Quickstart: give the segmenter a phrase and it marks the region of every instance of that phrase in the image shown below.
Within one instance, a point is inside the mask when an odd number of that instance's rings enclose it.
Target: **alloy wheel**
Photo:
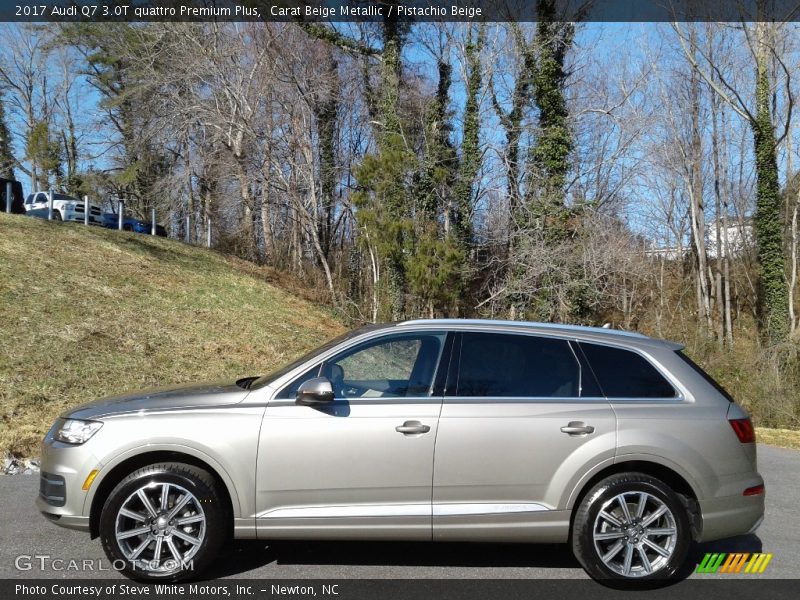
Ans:
[[[592,531],[593,542],[598,555],[607,568],[620,575],[633,578],[648,576],[658,571],[668,564],[675,550],[678,539],[678,531],[674,515],[666,504],[655,495],[640,490],[620,493],[603,504],[595,519]]]
[[[117,512],[115,528],[116,541],[125,558],[140,569],[154,574],[171,572],[190,563],[202,544],[206,534],[206,516],[199,500],[184,487],[172,483],[154,482],[141,487],[129,495]]]

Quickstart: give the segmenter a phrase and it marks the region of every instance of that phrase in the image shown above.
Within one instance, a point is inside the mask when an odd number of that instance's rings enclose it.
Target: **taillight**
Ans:
[[[756,440],[754,428],[749,418],[742,418],[738,419],[730,419],[729,422],[741,443],[755,443]]]

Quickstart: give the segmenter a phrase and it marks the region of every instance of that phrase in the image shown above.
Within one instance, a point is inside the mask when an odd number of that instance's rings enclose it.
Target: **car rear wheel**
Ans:
[[[624,473],[610,476],[596,484],[586,495],[576,513],[573,526],[572,543],[575,556],[592,578],[636,582],[672,578],[684,564],[691,542],[690,524],[684,505],[674,491],[660,480],[642,473]]]
[[[194,466],[181,463],[165,463],[147,466],[132,473],[120,482],[107,498],[101,514],[100,531],[103,548],[115,568],[136,579],[174,581],[198,575],[210,564],[230,535],[229,519],[226,506],[212,476],[207,472]]]

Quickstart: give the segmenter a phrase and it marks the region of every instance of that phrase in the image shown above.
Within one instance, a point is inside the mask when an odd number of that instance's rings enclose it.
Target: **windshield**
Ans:
[[[317,356],[322,354],[340,343],[369,331],[386,327],[386,325],[380,324],[373,324],[364,326],[341,335],[331,340],[309,352],[288,364],[268,374],[260,377],[255,380],[250,387],[250,389],[256,389],[265,386],[274,381],[301,365],[312,360]]]

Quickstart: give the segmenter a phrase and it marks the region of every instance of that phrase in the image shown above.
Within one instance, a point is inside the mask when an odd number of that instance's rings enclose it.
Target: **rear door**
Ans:
[[[569,340],[519,333],[475,331],[459,333],[454,346],[454,362],[447,383],[437,437],[434,470],[433,518],[434,540],[478,539],[564,541],[569,521],[565,495],[592,467],[613,461],[616,443],[616,424],[613,410],[599,389],[577,348]]]

